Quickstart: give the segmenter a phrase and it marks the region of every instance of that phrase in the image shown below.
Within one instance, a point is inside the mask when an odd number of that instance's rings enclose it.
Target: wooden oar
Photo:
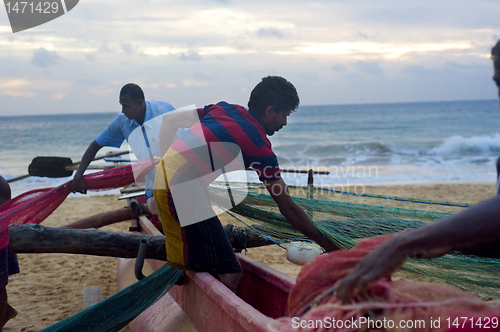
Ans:
[[[76,221],[68,225],[61,227],[65,227],[77,229],[100,228],[107,225],[123,221],[135,219],[139,216],[138,213],[129,207],[125,207],[125,208],[109,211],[104,212]]]
[[[28,174],[21,176],[17,177],[7,180],[8,183],[14,182],[20,180],[27,178],[31,176],[30,174]]]
[[[28,170],[29,176],[45,177],[54,178],[67,177],[72,175],[74,171],[78,169],[78,163],[73,163],[70,158],[60,157],[36,157],[29,166]],[[112,166],[107,166],[89,165],[86,169],[106,169],[114,167]]]
[[[66,166],[73,166],[73,162],[70,158],[64,157],[47,157],[43,156],[34,158],[28,168],[28,172],[31,176],[46,177],[52,178],[67,177],[73,174],[73,170],[66,170]]]
[[[73,162],[70,158],[62,157],[35,157],[32,161],[28,168],[28,174],[22,176],[7,180],[8,183],[24,179],[30,176],[46,177],[55,178],[72,176],[74,170],[76,170],[81,161]],[[120,151],[118,152],[112,152],[93,159],[93,161],[99,160],[108,157],[117,156],[130,153],[129,151]],[[91,166],[86,169],[103,169],[103,167],[97,167]]]

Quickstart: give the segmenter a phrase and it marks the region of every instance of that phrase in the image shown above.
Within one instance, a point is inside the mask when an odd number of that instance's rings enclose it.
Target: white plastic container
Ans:
[[[321,249],[316,245],[308,242],[298,241],[292,241],[288,245],[286,256],[287,260],[295,264],[303,266],[308,262],[320,255]]]

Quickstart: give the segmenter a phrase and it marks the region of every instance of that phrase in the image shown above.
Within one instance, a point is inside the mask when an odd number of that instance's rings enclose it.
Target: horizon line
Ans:
[[[353,105],[351,106],[362,105],[368,105],[403,104],[414,104],[437,103],[462,102],[492,101],[498,101],[498,98],[493,98],[489,99],[465,99],[449,100],[411,101],[385,102],[365,102],[349,103],[327,104],[315,104],[299,105],[298,110],[302,107],[313,107],[336,106],[346,106]],[[43,116],[66,115],[78,115],[101,114],[118,114],[122,112],[120,111],[118,112],[105,112],[65,113],[45,113],[23,114],[20,115],[16,114],[8,114],[4,115],[0,114],[0,117],[12,117],[35,116]]]

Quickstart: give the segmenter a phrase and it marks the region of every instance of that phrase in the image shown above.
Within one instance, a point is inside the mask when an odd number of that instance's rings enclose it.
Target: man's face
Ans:
[[[500,99],[500,56],[496,56],[493,58],[494,62],[494,74],[493,79],[495,82],[498,88],[498,95]]]
[[[128,119],[137,119],[141,113],[143,104],[142,100],[132,101],[129,95],[120,95],[120,97],[119,101],[122,106],[122,111]]]
[[[268,107],[265,113],[263,120],[265,130],[267,135],[272,136],[275,132],[279,131],[282,127],[287,125],[287,117],[291,114],[291,110],[289,111],[285,111],[281,112],[275,111],[273,107]]]

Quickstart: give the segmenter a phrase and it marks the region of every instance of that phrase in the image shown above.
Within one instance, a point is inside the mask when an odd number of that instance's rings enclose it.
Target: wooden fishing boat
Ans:
[[[237,294],[235,294],[208,273],[195,273],[187,270],[183,286],[175,286],[160,300],[132,321],[129,325],[130,331],[198,331],[202,332],[237,331],[260,332],[271,330],[267,327],[276,318],[286,316],[288,294],[295,283],[295,279],[266,265],[257,263],[242,255],[237,255],[244,272]],[[134,274],[135,259],[119,259],[117,282],[121,290],[136,281]],[[139,220],[141,233],[151,235],[161,234],[146,217],[142,216]],[[154,271],[161,267],[166,262],[154,260],[147,260],[146,268]]]

